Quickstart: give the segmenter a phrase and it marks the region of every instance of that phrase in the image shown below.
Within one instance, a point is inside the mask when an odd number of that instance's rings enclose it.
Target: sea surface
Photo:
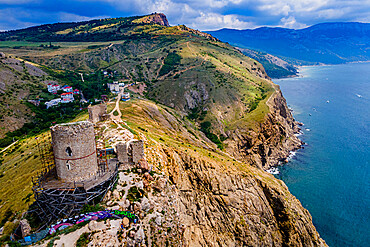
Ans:
[[[370,135],[370,63],[355,63],[342,65],[303,67],[299,70],[302,77],[274,80],[280,87],[289,107],[293,108],[293,116],[305,125],[301,127],[303,133],[299,138],[308,144],[303,149],[299,150],[287,164],[279,167],[280,174],[274,176],[283,180],[292,192],[310,212],[313,218],[313,222],[321,236],[329,246],[370,246],[370,147],[369,143]]]

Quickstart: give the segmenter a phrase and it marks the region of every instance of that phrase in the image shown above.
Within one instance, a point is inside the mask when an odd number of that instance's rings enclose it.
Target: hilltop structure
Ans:
[[[127,169],[131,166],[139,166],[139,162],[144,159],[144,144],[143,140],[132,140],[134,141],[124,142],[119,142],[116,146],[116,151],[118,160],[121,164],[121,168],[123,169]]]
[[[58,125],[51,127],[51,134],[53,142],[52,144],[57,175],[60,180],[68,182],[78,182],[90,180],[98,173],[98,168],[96,154],[96,149],[94,129],[93,124],[87,121],[65,124]]]
[[[55,220],[62,216],[69,216],[79,212],[84,205],[93,201],[105,195],[107,191],[111,188],[117,179],[118,166],[117,162],[107,162],[107,154],[106,150],[97,150],[95,141],[94,124],[87,121],[83,121],[73,123],[61,124],[51,127],[51,140],[49,147],[47,142],[44,148],[39,148],[44,164],[44,171],[35,179],[33,179],[33,190],[35,198],[36,212],[44,222],[50,222]],[[103,157],[98,157],[97,153],[105,155]],[[105,162],[100,161],[104,158]]]

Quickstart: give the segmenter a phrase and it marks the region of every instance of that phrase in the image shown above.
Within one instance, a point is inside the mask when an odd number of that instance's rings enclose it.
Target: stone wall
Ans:
[[[98,104],[100,105],[89,106],[88,109],[89,117],[89,121],[93,123],[97,123],[97,122],[105,120],[107,113],[107,105],[105,104]]]
[[[118,161],[123,164],[125,164],[129,163],[128,148],[127,143],[123,142],[121,142],[116,145],[116,150]]]
[[[139,161],[144,158],[144,144],[143,140],[138,140],[140,141],[133,141],[130,143],[132,150],[132,157],[134,164],[138,164]]]
[[[87,121],[82,121],[80,122],[56,125],[51,128],[52,143],[55,160],[55,162],[58,178],[66,182],[80,182],[90,180],[94,178],[98,170],[95,139],[93,124]]]
[[[133,140],[135,141],[125,142],[121,142],[116,145],[116,151],[118,160],[121,164],[121,169],[128,169],[133,167],[134,166],[138,167],[140,166],[139,161],[141,161],[145,159],[144,152],[144,141],[142,140]]]

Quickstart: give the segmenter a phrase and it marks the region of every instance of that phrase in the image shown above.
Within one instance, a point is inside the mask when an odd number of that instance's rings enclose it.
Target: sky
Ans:
[[[143,15],[155,12],[165,13],[171,25],[184,24],[192,28],[204,31],[217,30],[223,28],[246,29],[255,28],[263,26],[281,27],[298,29],[324,22],[347,22],[351,21],[362,22],[370,22],[370,0],[0,0],[0,31],[11,30],[49,23],[79,21],[111,17],[123,17],[137,15]]]

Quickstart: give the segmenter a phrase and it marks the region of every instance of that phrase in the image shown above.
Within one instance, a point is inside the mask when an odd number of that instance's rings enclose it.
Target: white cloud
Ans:
[[[297,22],[294,16],[288,16],[290,17],[285,17],[281,18],[280,22],[280,26],[285,28],[298,29],[299,29],[307,27],[307,25],[300,23]]]
[[[299,28],[314,24],[321,22],[332,21],[369,21],[370,11],[370,0],[75,0],[73,1],[84,2],[87,8],[92,5],[98,4],[103,5],[105,4],[111,7],[117,17],[117,11],[122,11],[122,16],[133,15],[143,15],[155,12],[161,12],[166,14],[171,25],[184,24],[190,27],[202,30],[212,30],[222,28],[235,28],[240,29],[251,28],[261,26],[277,26],[295,28]],[[79,21],[95,18],[88,15],[89,11],[84,11],[84,14],[79,15],[80,10],[73,10],[73,14],[69,11],[48,13],[40,12],[41,16],[48,15],[52,16],[52,18],[43,17],[47,23],[57,18],[57,21]],[[0,4],[16,4],[22,9],[21,3],[36,2],[35,6],[39,6],[50,0],[0,0]],[[23,17],[16,13],[17,20],[14,20],[14,27],[19,27],[21,20],[33,20],[27,12]],[[64,5],[63,0],[52,0],[57,5]],[[38,12],[34,9],[26,9],[30,13]],[[1,21],[8,24],[2,24],[10,26],[10,21],[4,20]],[[102,12],[100,18],[110,14]],[[33,18],[39,20],[43,18]]]
[[[246,22],[240,20],[237,15],[223,15],[215,13],[205,13],[201,12],[199,17],[195,18],[193,21],[190,25],[190,27],[197,29],[210,31],[219,29],[223,28],[244,29],[255,27],[252,23]]]

